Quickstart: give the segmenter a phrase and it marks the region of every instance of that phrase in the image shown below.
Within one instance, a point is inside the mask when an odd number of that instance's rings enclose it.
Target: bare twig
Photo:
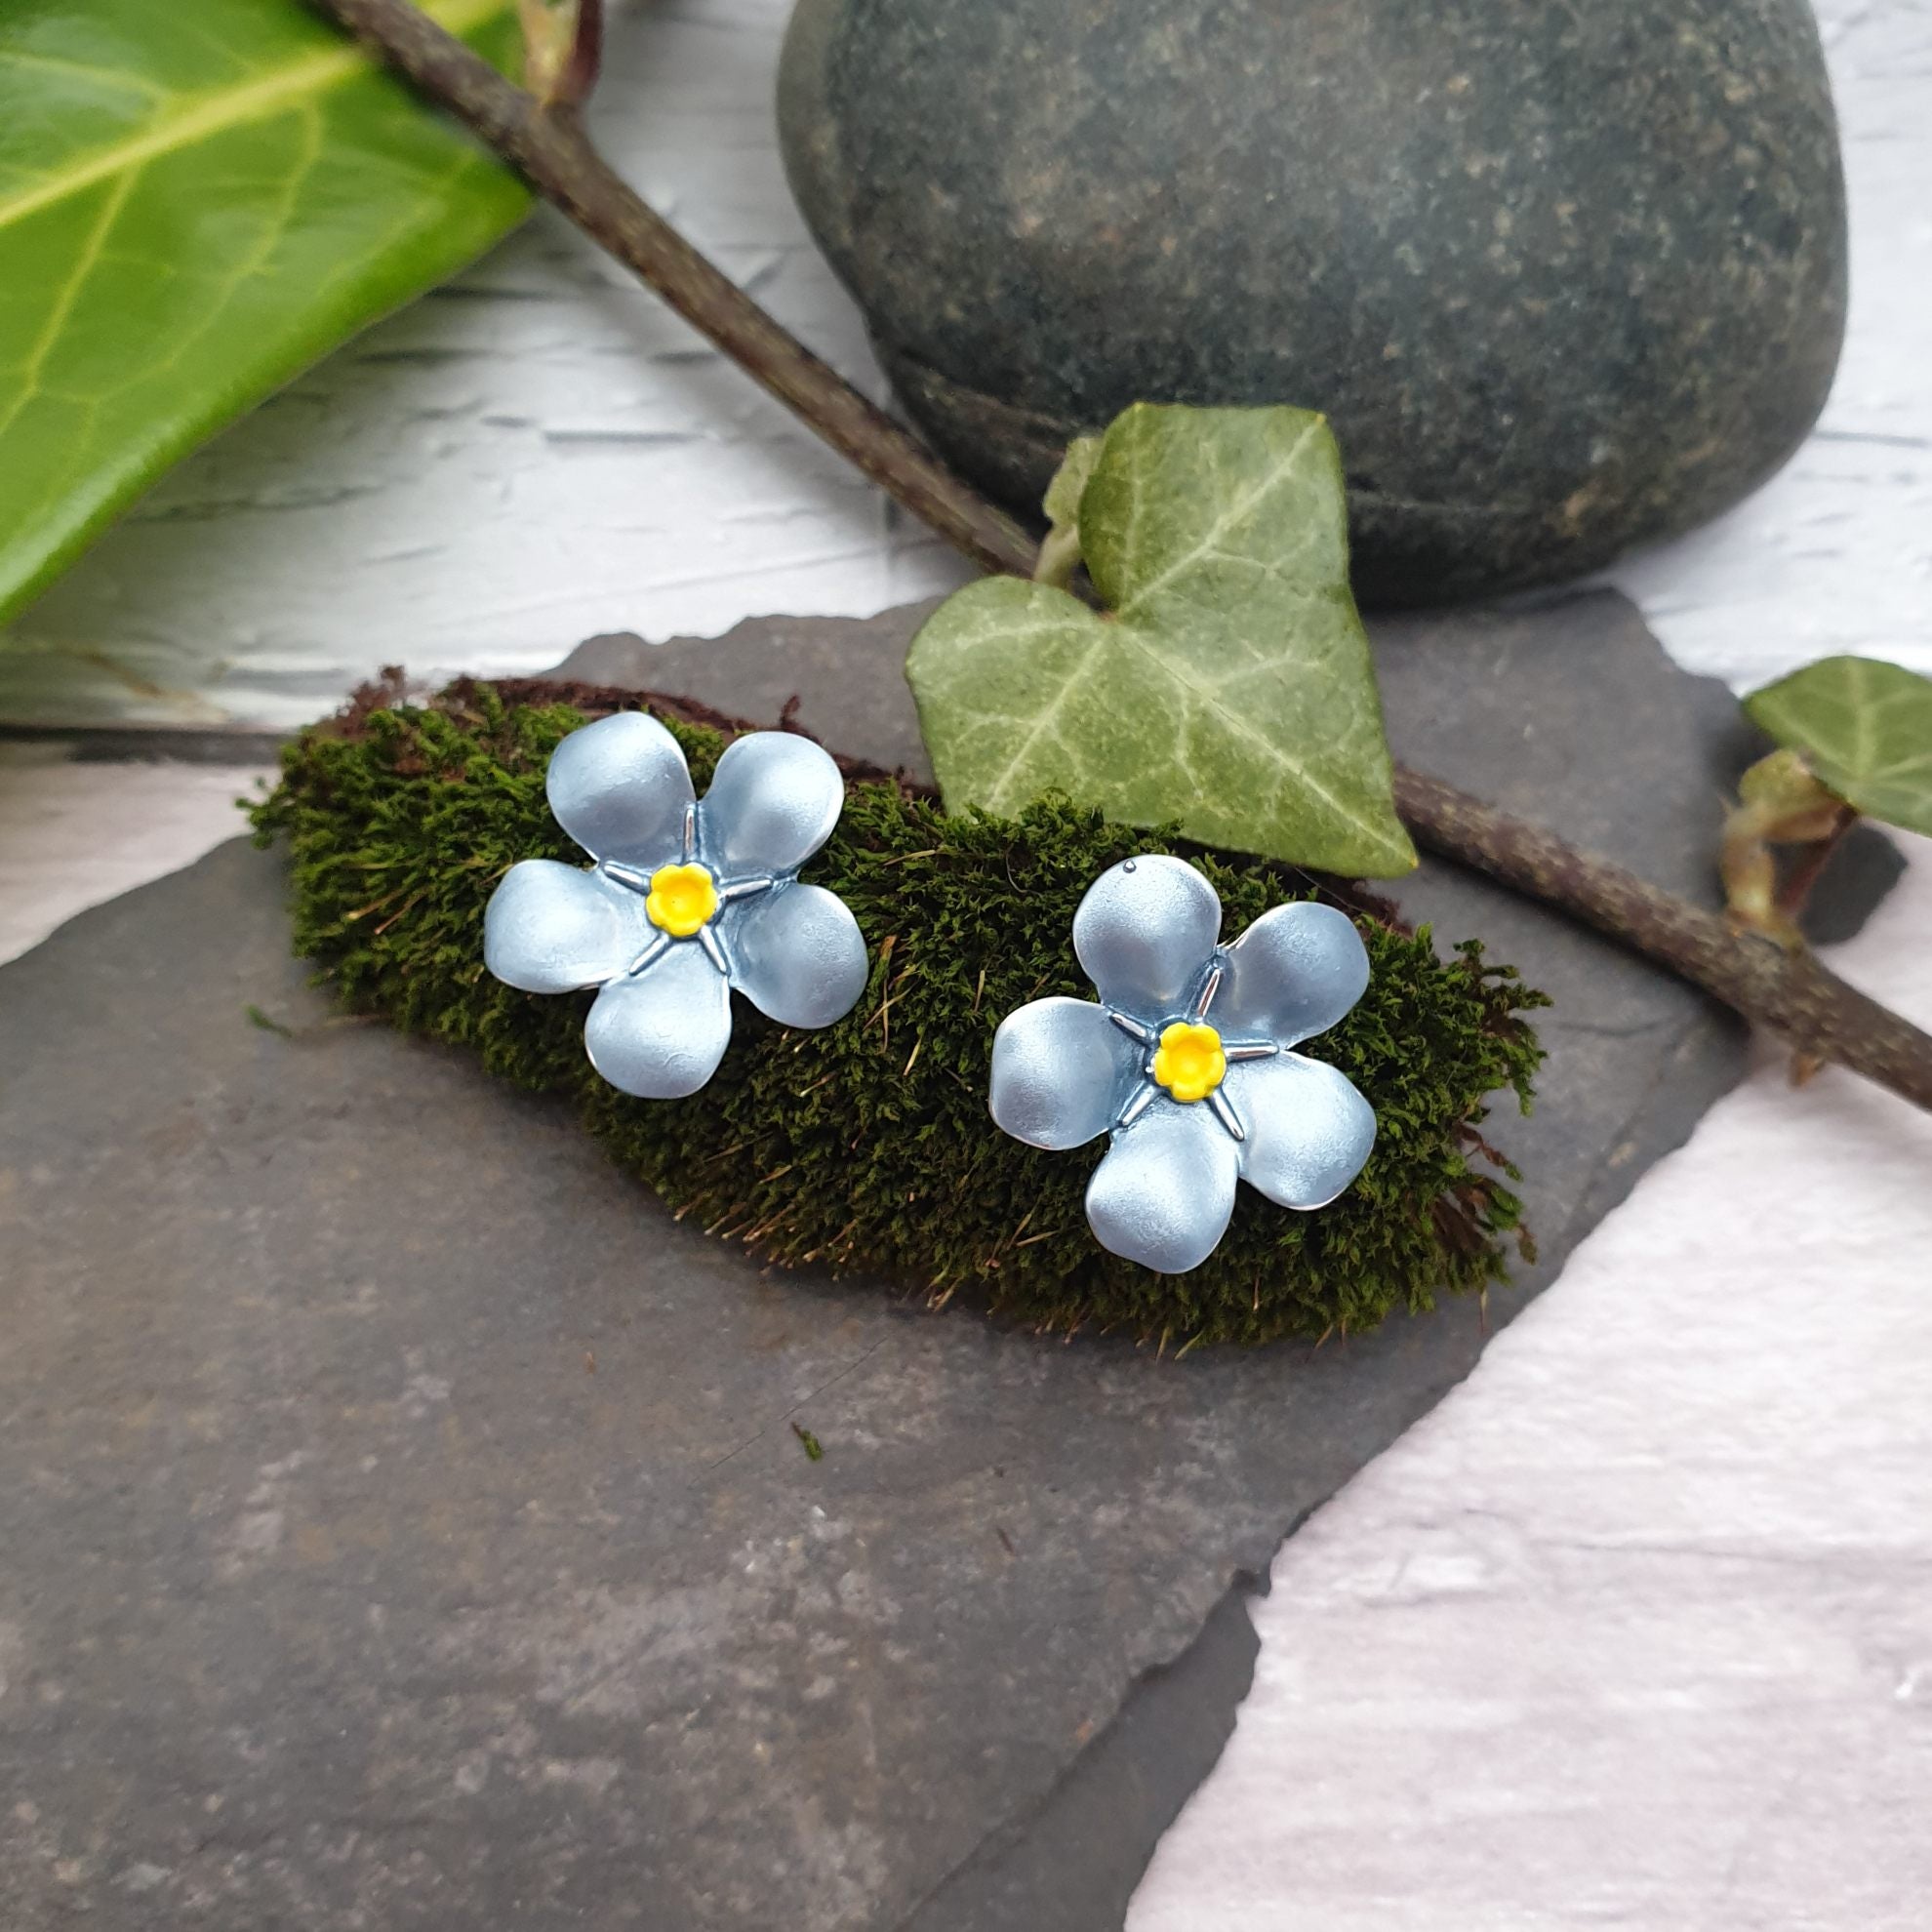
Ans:
[[[589,143],[575,114],[552,114],[407,0],[311,0],[317,9],[356,35],[464,124],[601,247],[629,267],[673,308],[920,520],[986,571],[1026,574],[1035,546],[1019,525],[977,495],[918,442],[805,347],[670,227],[611,171]]]
[[[406,0],[310,0],[311,5],[362,39],[519,172],[533,186],[911,513],[986,571],[1025,577],[1034,569],[1037,546],[1023,529],[946,468],[922,445],[813,355],[651,210],[607,167],[571,115],[552,115]],[[1798,1052],[1844,1066],[1932,1110],[1932,1038],[1832,975],[1808,955],[1789,953],[1756,935],[1734,932],[1723,918],[1661,892],[1611,862],[1587,854],[1433,779],[1397,768],[1395,803],[1419,843],[1571,914],[1646,955],[1788,1039]]]
[[[1561,909],[1643,952],[1808,1054],[1846,1067],[1932,1111],[1932,1037],[1837,978],[1808,953],[1791,953],[1762,935],[1736,932],[1725,918],[1661,891],[1610,861],[1570,848],[1566,843],[1430,778],[1398,770],[1395,787],[1397,809],[1430,849]]]

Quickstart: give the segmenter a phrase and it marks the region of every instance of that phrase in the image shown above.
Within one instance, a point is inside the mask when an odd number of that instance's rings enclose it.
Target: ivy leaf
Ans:
[[[1108,427],[1080,496],[1077,520],[1083,560],[1107,610],[1099,615],[1054,584],[989,578],[955,594],[919,630],[906,664],[926,743],[947,804],[1011,816],[1050,789],[1143,827],[1174,823],[1192,839],[1353,876],[1392,877],[1413,868],[1416,855],[1393,808],[1391,770],[1368,646],[1348,586],[1345,499],[1339,455],[1324,419],[1303,410],[1133,406]]]
[[[1888,824],[1932,836],[1932,680],[1887,662],[1839,655],[1820,661],[1749,696],[1743,703],[1747,715],[1778,743],[1800,753],[1819,782],[1858,811]]]
[[[1103,444],[1102,437],[1088,435],[1073,439],[1046,491],[1041,505],[1050,527],[1040,545],[1033,581],[1066,587],[1080,560],[1079,508],[1085,487],[1098,461]]]
[[[520,220],[529,198],[512,175],[296,0],[6,0],[0,11],[0,618],[10,614],[60,572],[112,517],[175,461],[360,327],[453,272]],[[495,60],[512,60],[517,43],[513,0],[426,0],[426,12]]]
[[[1104,446],[1104,437],[1087,434],[1076,438],[1068,445],[1060,466],[1045,492],[1041,506],[1053,533],[1077,536],[1080,505]]]

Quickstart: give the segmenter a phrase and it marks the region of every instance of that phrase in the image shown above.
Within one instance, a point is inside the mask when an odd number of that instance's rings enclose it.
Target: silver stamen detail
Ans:
[[[738,880],[717,889],[720,903],[730,902],[771,889],[776,882],[770,875]]]
[[[1253,1060],[1274,1056],[1282,1050],[1276,1043],[1269,1041],[1240,1042],[1231,1044],[1224,1041],[1223,1050],[1226,1060],[1230,1063]]]
[[[688,802],[684,808],[682,827],[681,847],[683,860],[688,863],[692,858],[696,841],[696,802]]]
[[[1221,1123],[1236,1142],[1244,1142],[1245,1131],[1230,1103],[1222,1089],[1216,1088],[1208,1097],[1208,1102]]]
[[[626,970],[626,977],[635,977],[658,959],[668,947],[672,942],[669,934],[660,933],[631,963]]]
[[[1194,1007],[1194,1018],[1198,1021],[1205,1017],[1222,984],[1226,970],[1218,959],[1209,969],[1201,990]]]
[[[1151,1030],[1141,1023],[1121,1012],[1108,1008],[1107,1017],[1118,1027],[1138,1042],[1147,1044],[1152,1038]]]
[[[621,863],[608,861],[602,863],[601,868],[605,874],[619,884],[636,892],[648,894],[651,889],[650,876]]]
[[[697,936],[709,960],[722,975],[729,976],[729,965],[720,939],[711,925],[707,924],[699,929]]]

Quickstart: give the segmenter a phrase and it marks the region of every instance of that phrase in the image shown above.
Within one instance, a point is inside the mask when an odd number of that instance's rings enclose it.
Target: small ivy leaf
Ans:
[[[1932,836],[1932,680],[1887,662],[1839,655],[1820,661],[1751,694],[1743,703],[1748,716],[1778,743],[1801,753],[1820,782],[1856,810],[1881,822]]]
[[[1738,791],[1741,811],[1749,817],[1755,834],[1775,843],[1804,843],[1832,835],[1848,813],[1847,804],[1818,779],[1801,751],[1784,745],[1751,764],[1739,779]]]
[[[1072,440],[1042,500],[1042,509],[1051,527],[1042,543],[1033,577],[1035,582],[1066,587],[1081,558],[1078,517],[1080,503],[1104,444],[1101,436],[1084,436]]]
[[[1042,502],[1042,509],[1054,531],[1077,532],[1081,500],[1099,460],[1104,442],[1104,437],[1091,435],[1075,438],[1068,446],[1060,467],[1049,484]]]
[[[1308,411],[1134,405],[1107,428],[1078,502],[1080,551],[1107,611],[1098,615],[1054,584],[989,578],[951,596],[914,638],[906,669],[946,802],[1009,816],[1054,790],[1139,826],[1173,825],[1201,842],[1354,876],[1393,877],[1414,867],[1415,852],[1393,809],[1391,769],[1367,642],[1348,585],[1346,501],[1339,455],[1324,419]]]

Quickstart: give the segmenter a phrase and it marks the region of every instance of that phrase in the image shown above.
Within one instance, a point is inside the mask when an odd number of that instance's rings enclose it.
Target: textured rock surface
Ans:
[[[864,309],[907,409],[954,463],[1022,507],[1032,508],[1065,442],[1136,399],[1297,404],[1331,414],[1350,475],[1359,589],[1367,601],[1419,601],[1557,580],[1600,565],[1630,544],[1685,530],[1739,499],[1789,456],[1824,402],[1844,326],[1846,239],[1836,135],[1815,26],[1803,0],[1618,0],[1591,8],[1486,0],[1418,10],[1407,0],[801,0],[786,42],[780,93],[784,157],[806,219]]]
[[[287,957],[280,866],[240,845],[76,921],[0,975],[0,1922],[11,1931],[192,1923],[221,1932],[371,1926],[906,1928],[910,1932],[1114,1926],[1153,1836],[1224,1735],[1247,1664],[1229,1581],[1262,1571],[1280,1537],[1468,1370],[1484,1342],[1483,1311],[1465,1303],[1342,1345],[1160,1361],[1105,1341],[1048,1346],[961,1312],[929,1317],[862,1285],[757,1275],[736,1252],[670,1222],[553,1107],[494,1087],[462,1059],[340,1022]],[[1454,780],[1483,784],[1680,890],[1705,891],[1718,780],[1747,753],[1728,696],[1670,667],[1623,603],[1606,596],[1529,616],[1393,626],[1378,642],[1397,745]],[[1738,1029],[1673,982],[1453,872],[1429,870],[1404,895],[1448,935],[1479,930],[1557,996],[1539,1111],[1496,1130],[1524,1158],[1544,1260],[1486,1310],[1500,1324],[1741,1067]],[[744,712],[800,694],[804,717],[859,752],[906,759],[909,706],[895,672],[913,616],[856,625],[775,620],[710,645],[585,647],[583,671],[640,671]],[[1890,875],[1880,843],[1838,879],[1840,912],[1868,906]],[[251,1002],[295,1032],[249,1025]]]

